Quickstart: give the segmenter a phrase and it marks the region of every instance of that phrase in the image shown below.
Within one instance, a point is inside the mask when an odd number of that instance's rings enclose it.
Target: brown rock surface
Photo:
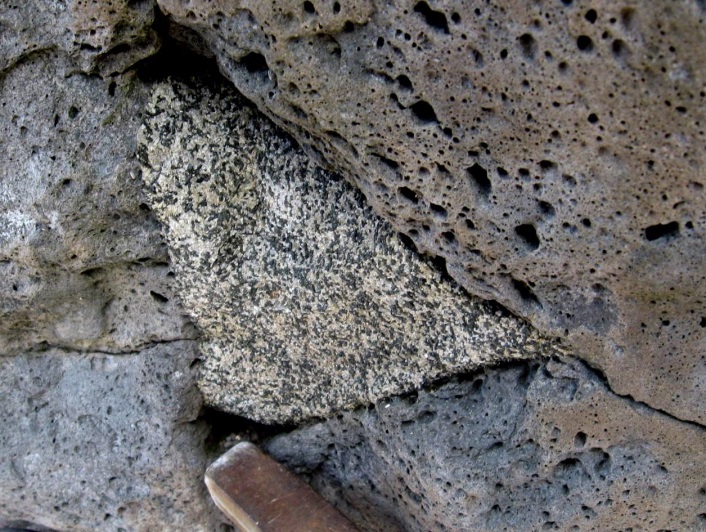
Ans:
[[[158,5],[175,21],[200,33],[238,89],[306,146],[360,187],[376,211],[413,239],[418,249],[445,257],[450,275],[471,292],[500,302],[542,330],[568,338],[581,354],[605,372],[615,389],[686,419],[703,421],[706,387],[703,354],[706,331],[704,256],[706,137],[706,12],[701,1],[667,2],[520,2],[505,0],[491,4],[432,1],[191,2],[161,0]]]
[[[152,27],[155,17],[155,4],[153,0],[104,0],[100,1],[82,0],[7,0],[0,7],[0,72],[38,53],[50,50],[61,53],[55,59],[64,64],[68,71],[77,70],[88,73],[97,72],[104,76],[120,74],[142,59],[154,54],[160,48],[157,34]]]

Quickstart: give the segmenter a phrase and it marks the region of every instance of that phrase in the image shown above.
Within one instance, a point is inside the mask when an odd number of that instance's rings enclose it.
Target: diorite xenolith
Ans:
[[[297,146],[223,85],[215,89],[198,84],[168,83],[158,85],[151,98],[138,150],[144,165],[143,176],[154,209],[164,225],[182,300],[203,333],[204,373],[200,383],[208,404],[261,421],[287,422],[320,416],[406,390],[436,377],[503,360],[551,355],[557,348],[526,324],[468,295],[402,245],[392,228],[364,205],[361,195],[338,177],[317,168]]]
[[[220,2],[157,0],[169,18],[200,33],[215,54],[222,69],[245,96],[362,190],[375,211],[412,238],[419,249],[446,257],[449,273],[470,292],[499,302],[528,319],[541,330],[568,338],[581,355],[603,369],[615,389],[685,419],[705,422],[706,380],[703,353],[706,336],[706,274],[702,264],[706,253],[706,10],[702,0],[541,1],[359,0],[300,0]]]

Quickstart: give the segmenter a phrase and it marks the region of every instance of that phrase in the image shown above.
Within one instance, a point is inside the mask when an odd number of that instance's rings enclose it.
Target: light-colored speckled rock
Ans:
[[[319,416],[413,388],[430,379],[502,360],[539,357],[555,353],[555,347],[523,322],[469,296],[401,243],[391,227],[364,205],[361,195],[339,178],[316,167],[302,151],[225,86],[210,88],[199,84],[167,83],[158,85],[151,98],[138,149],[152,207],[163,223],[183,303],[204,334],[204,372],[200,385],[210,405],[263,422],[289,422]]]
[[[686,419],[706,421],[706,368],[702,360],[706,338],[706,278],[703,264],[706,253],[706,11],[703,0],[623,0],[569,1],[347,0],[206,2],[190,0],[159,0],[160,7],[174,20],[200,33],[215,53],[223,70],[246,97],[360,188],[376,211],[413,239],[418,248],[445,257],[450,275],[472,293],[500,302],[546,332],[567,337],[584,357],[602,368],[616,389]]]
[[[683,423],[611,393],[601,378],[579,363],[553,360],[546,363],[520,363],[478,372],[414,394],[382,401],[372,406],[274,438],[266,450],[296,471],[309,476],[313,486],[365,531],[622,530],[703,530],[706,525],[706,430],[693,424]]]
[[[194,341],[168,343],[144,350],[137,356],[50,351],[0,358],[0,517],[9,522],[28,522],[60,531],[196,531],[211,532],[222,530],[223,518],[208,497],[202,478],[207,462],[204,441],[208,434],[207,424],[197,420],[202,402],[196,386],[197,369],[191,364],[199,355]]]

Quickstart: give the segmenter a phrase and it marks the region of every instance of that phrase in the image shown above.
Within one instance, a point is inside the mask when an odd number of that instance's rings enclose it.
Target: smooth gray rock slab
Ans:
[[[208,405],[260,421],[283,423],[321,416],[419,386],[427,380],[502,360],[541,357],[557,349],[523,322],[469,296],[413,252],[406,249],[388,223],[377,217],[353,188],[337,176],[318,169],[306,155],[270,123],[244,104],[232,89],[174,82],[157,85],[150,100],[138,150],[145,167],[143,174],[151,205],[163,224],[183,303],[203,333],[204,372],[200,384]]]
[[[222,70],[248,99],[362,190],[375,211],[411,238],[420,250],[445,257],[450,275],[471,293],[497,301],[531,321],[540,330],[568,338],[585,359],[602,368],[616,389],[686,419],[705,421],[706,373],[702,358],[706,336],[706,281],[703,264],[706,253],[706,46],[706,11],[702,0],[558,2],[406,0],[297,1],[217,3],[188,0],[158,0],[158,4],[172,20],[200,33],[217,57]]]
[[[560,530],[703,530],[706,523],[706,430],[695,425],[684,423],[614,395],[596,375],[578,363],[553,361],[542,363],[525,362],[471,374],[415,393],[378,402],[370,408],[344,413],[330,420],[275,437],[265,449],[295,471],[308,476],[313,486],[365,531]]]
[[[195,530],[212,532],[220,529],[223,520],[207,494],[202,478],[207,462],[204,442],[209,428],[197,419],[203,402],[196,387],[197,368],[191,363],[198,357],[196,342],[188,341],[164,344],[145,350],[136,356],[51,351],[0,358],[0,516],[9,522],[27,522],[62,531],[117,531]]]

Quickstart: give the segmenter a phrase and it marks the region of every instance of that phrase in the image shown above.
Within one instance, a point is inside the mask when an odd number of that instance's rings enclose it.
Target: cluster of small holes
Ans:
[[[278,15],[299,22],[316,36],[287,37],[289,30],[277,33],[276,22],[260,27],[272,33],[259,51],[265,63],[238,57],[238,65],[267,89],[239,84],[250,97],[261,100],[301,142],[335,168],[353,177],[379,212],[392,220],[420,252],[444,255],[454,276],[469,290],[497,300],[522,314],[546,313],[544,323],[557,323],[554,332],[568,334],[575,328],[606,331],[604,317],[572,309],[574,291],[589,302],[598,297],[590,287],[600,284],[604,308],[620,304],[615,286],[649,268],[628,262],[633,254],[652,253],[696,271],[699,262],[689,255],[688,242],[697,242],[705,220],[702,210],[704,179],[695,169],[703,166],[703,155],[693,147],[706,140],[703,112],[706,92],[692,82],[701,75],[688,50],[703,32],[703,11],[686,13],[686,4],[671,8],[671,15],[646,6],[617,4],[594,6],[572,1],[527,3],[509,10],[503,3],[483,3],[458,11],[428,0],[388,6],[370,18],[348,18],[345,4],[311,0],[291,14],[277,5]],[[668,339],[678,340],[680,321],[670,315],[670,324],[651,345],[668,350]],[[667,279],[654,289],[668,294],[680,288]],[[657,300],[657,312],[674,313],[668,302]],[[697,341],[699,319],[690,322],[691,341]],[[696,287],[703,286],[703,274],[690,274]],[[691,31],[671,31],[671,21]],[[338,21],[332,30],[323,28],[335,16]],[[311,41],[305,49],[295,39]],[[646,297],[635,287],[633,296]]]
[[[663,486],[671,482],[671,466],[652,455],[645,447],[623,443],[628,425],[615,427],[605,401],[618,411],[629,406],[602,390],[580,395],[583,379],[592,377],[560,370],[562,377],[554,377],[545,365],[515,364],[440,381],[427,387],[336,418],[306,441],[307,448],[321,448],[321,463],[303,467],[316,478],[317,485],[346,486],[344,499],[367,511],[355,514],[356,524],[363,529],[380,527],[391,519],[396,528],[428,530],[488,529],[568,529],[571,523],[582,522],[589,528],[608,519],[617,528],[652,526],[655,509],[662,508]],[[698,497],[706,497],[706,487],[700,487],[701,478],[685,481],[682,493],[698,492]],[[567,406],[586,409],[594,414],[576,419],[566,417]],[[698,499],[684,506],[696,511],[679,519],[702,520]],[[529,389],[541,394],[530,399]],[[649,424],[636,430],[649,431]],[[533,418],[533,424],[521,422]]]

